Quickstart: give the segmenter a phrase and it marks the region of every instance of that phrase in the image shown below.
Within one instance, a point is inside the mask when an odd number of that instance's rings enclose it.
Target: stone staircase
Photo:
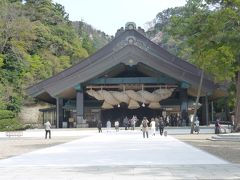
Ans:
[[[240,142],[240,133],[233,133],[229,134],[221,134],[215,135],[210,138],[208,138],[208,140],[215,141],[233,141]]]

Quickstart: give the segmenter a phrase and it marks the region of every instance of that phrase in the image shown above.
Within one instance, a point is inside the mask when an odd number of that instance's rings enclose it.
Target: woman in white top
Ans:
[[[154,119],[155,118],[151,118],[151,123],[150,123],[152,134],[153,135],[155,136],[156,127],[156,123]]]
[[[120,131],[119,130],[119,121],[115,121],[114,125],[115,125],[116,132]]]
[[[48,121],[44,124],[45,128],[45,139],[47,139],[47,135],[49,134],[49,139],[51,139],[51,125],[49,121]]]
[[[107,127],[107,132],[110,132],[111,130],[111,124],[110,120],[108,120],[106,125]]]

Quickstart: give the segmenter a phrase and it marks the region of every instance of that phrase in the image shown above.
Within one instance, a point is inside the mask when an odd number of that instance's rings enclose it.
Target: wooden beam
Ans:
[[[164,89],[175,88],[179,87],[176,85],[154,85],[138,84],[120,84],[118,85],[90,85],[86,86],[86,89],[118,89],[125,90],[123,89],[127,90],[131,89],[132,90],[139,90],[143,88],[143,89],[154,88],[160,88]]]
[[[114,84],[170,84],[174,85],[179,83],[179,82],[171,78],[165,77],[125,77],[109,78],[105,77],[107,78],[100,78],[88,81],[86,84],[89,85],[97,85]]]

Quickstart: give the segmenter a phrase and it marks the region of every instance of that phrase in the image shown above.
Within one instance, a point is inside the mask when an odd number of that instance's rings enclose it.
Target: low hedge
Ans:
[[[23,125],[17,120],[14,118],[10,118],[12,119],[1,119],[0,122],[0,131],[9,131],[22,130],[24,129]]]
[[[0,108],[0,120],[7,119],[11,119],[15,117],[15,113],[11,111],[7,110],[1,110]]]

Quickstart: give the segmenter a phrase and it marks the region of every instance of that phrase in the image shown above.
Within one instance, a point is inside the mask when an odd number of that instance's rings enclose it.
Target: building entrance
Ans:
[[[136,126],[140,126],[140,125],[142,121],[143,117],[147,117],[148,119],[149,120],[156,117],[162,116],[162,109],[152,109],[145,107],[141,107],[137,109],[128,109],[128,108],[124,106],[122,107],[112,109],[102,110],[101,117],[103,125],[104,127],[109,119],[113,125],[115,121],[118,120],[120,124],[120,126],[124,126],[123,124],[123,120],[126,116],[129,120],[130,119],[134,116],[133,115],[137,116],[138,122],[137,120]]]

